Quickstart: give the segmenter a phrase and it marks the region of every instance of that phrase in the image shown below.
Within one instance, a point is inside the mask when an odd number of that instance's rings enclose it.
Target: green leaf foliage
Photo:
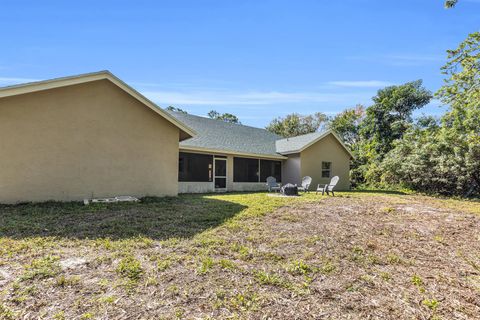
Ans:
[[[327,126],[329,119],[326,115],[320,112],[310,115],[301,115],[297,113],[290,114],[284,117],[280,117],[276,118],[270,122],[266,129],[271,132],[279,135],[286,138],[315,132],[323,129]]]

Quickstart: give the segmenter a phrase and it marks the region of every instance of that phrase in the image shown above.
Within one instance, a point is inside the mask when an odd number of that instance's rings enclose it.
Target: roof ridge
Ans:
[[[326,129],[322,131],[317,131],[305,134],[289,137],[284,138],[277,140],[277,141],[293,139],[300,138],[311,135],[321,135],[330,130],[328,129]]]
[[[175,111],[167,110],[168,112],[180,115],[181,116],[187,116],[199,118],[206,120],[218,122],[220,122],[227,125],[239,126],[263,131],[269,134],[280,137],[282,137],[277,134],[269,131],[264,128],[262,128],[246,125],[239,123],[234,123],[225,121],[218,119],[213,119],[205,116],[201,116],[188,113],[184,113],[179,111]]]

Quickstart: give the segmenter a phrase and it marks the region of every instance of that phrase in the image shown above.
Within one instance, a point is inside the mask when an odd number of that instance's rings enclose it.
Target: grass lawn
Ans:
[[[78,203],[53,203],[0,206],[0,319],[330,319],[469,319],[480,318],[480,202],[378,192],[339,193],[335,198],[310,194],[295,198],[272,197],[264,193],[250,193],[203,195],[183,195],[176,198],[146,198],[141,203],[84,206]]]

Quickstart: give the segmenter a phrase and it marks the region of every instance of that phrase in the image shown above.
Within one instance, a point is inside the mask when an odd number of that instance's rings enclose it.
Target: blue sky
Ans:
[[[1,46],[0,55],[0,85],[4,85],[108,69],[161,106],[174,105],[194,114],[205,115],[210,109],[237,114],[243,123],[263,127],[274,117],[294,112],[306,114],[318,111],[333,114],[359,103],[368,104],[377,90],[386,85],[422,79],[426,87],[435,92],[443,82],[440,68],[445,61],[446,49],[455,48],[469,33],[480,30],[480,0],[461,0],[455,9],[443,9],[443,0],[344,0],[340,1],[314,0],[266,0],[114,1],[2,1],[0,13]],[[422,112],[439,115],[443,110],[434,102]]]

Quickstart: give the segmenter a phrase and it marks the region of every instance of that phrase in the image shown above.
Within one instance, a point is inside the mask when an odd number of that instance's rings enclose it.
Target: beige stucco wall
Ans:
[[[214,183],[212,182],[187,182],[182,181],[178,182],[179,187],[178,192],[179,193],[210,193],[215,192]]]
[[[301,162],[300,153],[295,153],[297,154],[292,154],[288,155],[288,159],[283,161],[282,166],[282,184],[290,183],[300,185],[302,177],[301,174]]]
[[[62,200],[80,200],[85,198],[124,195],[142,196],[149,195],[155,196],[176,195],[178,190],[178,155],[179,129],[106,79],[87,83],[4,98],[0,99],[0,203],[9,203],[28,201]]]
[[[311,189],[316,189],[318,184],[327,184],[333,176],[339,176],[340,179],[336,189],[339,190],[348,190],[350,187],[349,173],[350,165],[350,156],[332,134],[327,136],[301,152],[301,176],[311,176],[312,180]],[[321,178],[321,161],[332,162],[331,178]]]

